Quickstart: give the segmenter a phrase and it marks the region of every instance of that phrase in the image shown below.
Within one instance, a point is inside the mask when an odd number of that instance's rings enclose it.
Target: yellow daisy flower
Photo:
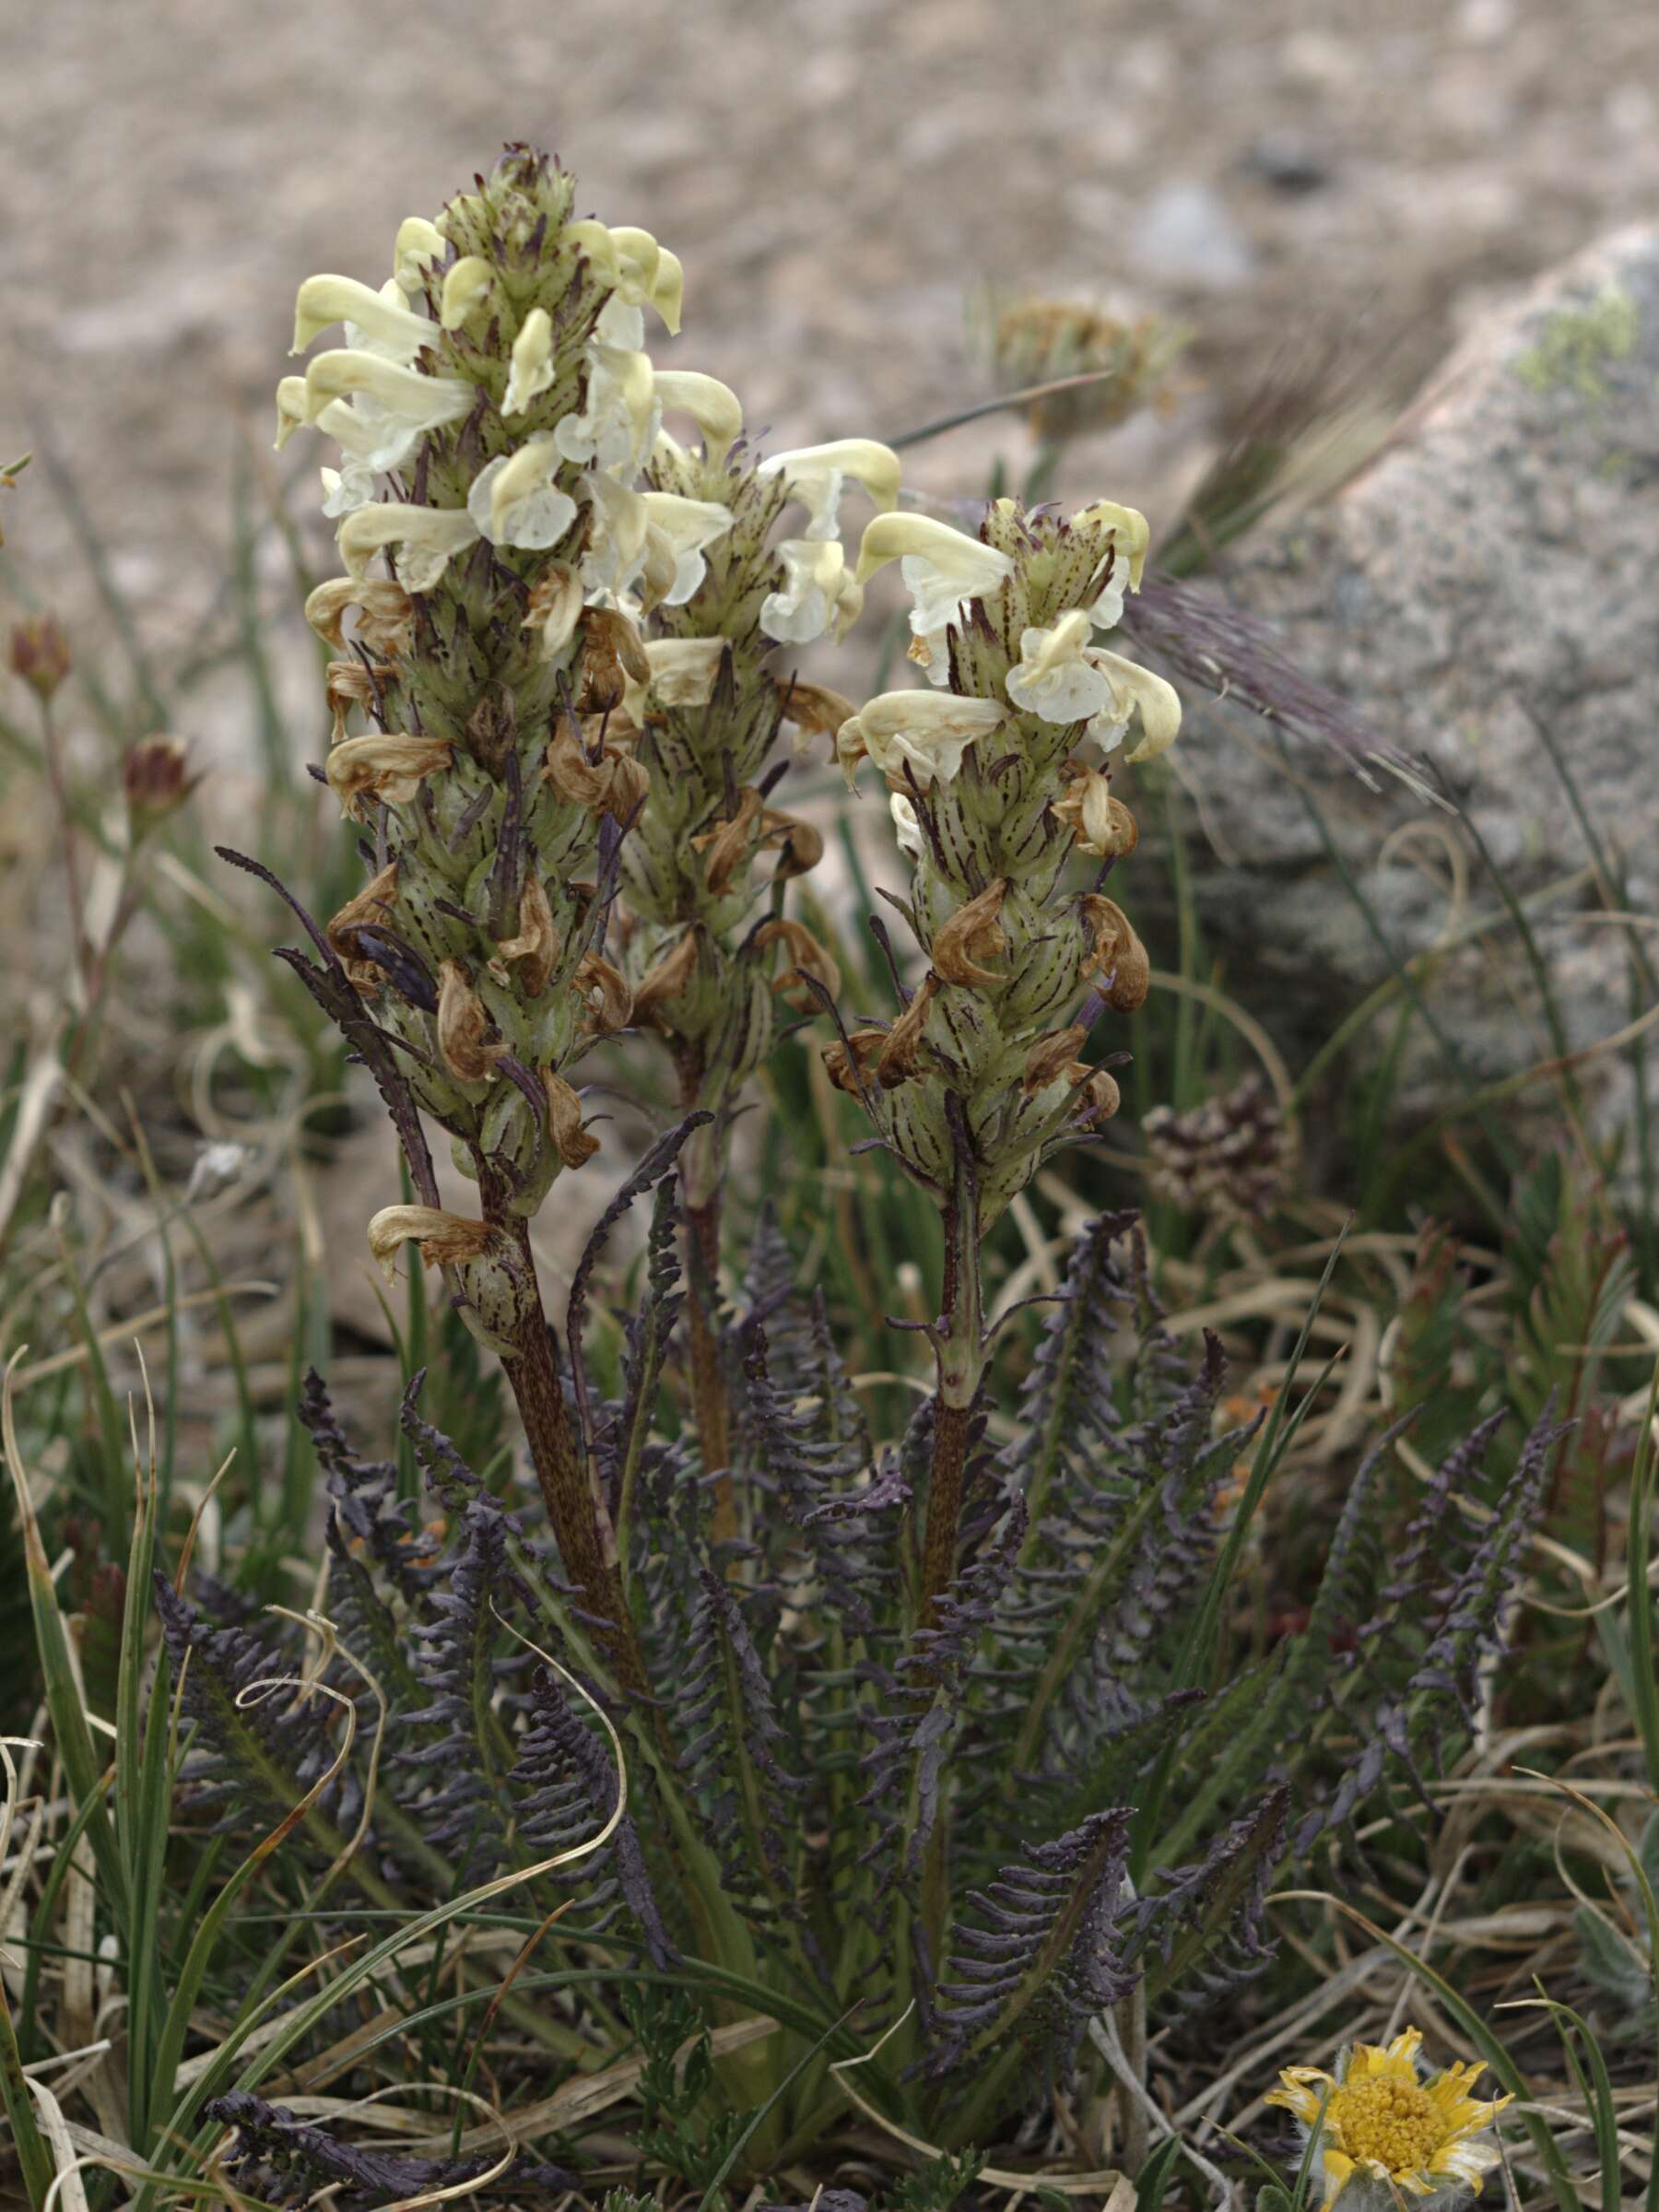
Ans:
[[[1477,2194],[1499,2156],[1495,2146],[1473,2139],[1488,2131],[1512,2097],[1481,2101],[1468,2095],[1485,2065],[1454,2064],[1432,2077],[1420,2075],[1418,2058],[1422,2031],[1410,2027],[1382,2047],[1359,2043],[1339,2058],[1335,2076],[1313,2067],[1287,2068],[1265,2102],[1289,2111],[1317,2140],[1325,2208],[1333,2205],[1351,2181],[1366,2177],[1386,2183],[1396,2199],[1403,2194],[1419,2198],[1465,2187]]]

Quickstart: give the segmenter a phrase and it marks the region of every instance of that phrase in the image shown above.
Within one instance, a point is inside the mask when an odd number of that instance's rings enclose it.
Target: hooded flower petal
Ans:
[[[423,436],[468,414],[475,401],[474,386],[459,380],[427,376],[376,355],[356,348],[332,350],[314,357],[305,371],[309,418],[314,425],[334,402],[359,394],[361,421],[380,433],[372,455],[362,456],[372,467],[386,469],[398,467]]]
[[[364,505],[347,516],[338,534],[339,549],[350,574],[361,577],[373,555],[394,544],[403,547],[396,562],[398,580],[408,592],[422,592],[433,588],[452,558],[477,541],[480,533],[471,516],[463,510],[441,510],[403,503]]]
[[[891,559],[900,559],[904,580],[917,601],[912,626],[920,634],[952,621],[963,602],[994,594],[1013,571],[1010,556],[934,518],[902,512],[880,513],[865,527],[855,576],[861,586]]]
[[[856,615],[857,606],[849,597],[853,592],[862,595],[847,571],[844,554],[838,540],[818,541],[807,538],[784,540],[776,549],[784,568],[783,583],[762,601],[759,620],[763,634],[780,642],[806,643],[821,636],[836,622],[840,635]]]
[[[879,512],[896,508],[900,486],[900,464],[898,455],[886,446],[870,440],[848,439],[782,453],[760,463],[756,473],[762,477],[782,477],[790,495],[806,507],[811,518],[805,535],[811,539],[828,539],[839,534],[839,503],[848,477],[862,485]]]
[[[851,783],[858,760],[867,756],[883,774],[900,778],[907,767],[920,788],[927,789],[936,778],[948,783],[959,773],[966,748],[1005,724],[1007,711],[997,701],[912,689],[881,694],[866,703],[837,734],[837,753]]]
[[[654,372],[654,395],[660,413],[682,412],[690,416],[702,433],[705,452],[711,461],[723,461],[744,429],[742,405],[729,387],[712,376],[690,371],[659,371]]]
[[[500,406],[503,416],[522,414],[553,382],[551,321],[544,309],[535,306],[526,316],[512,348],[510,376]]]
[[[660,422],[652,362],[646,353],[597,335],[587,346],[588,381],[582,409],[562,417],[553,431],[558,449],[566,459],[620,474],[637,471],[654,439]],[[614,299],[601,315],[598,328],[601,334],[618,303]],[[622,311],[637,318],[637,309]]]
[[[423,288],[426,270],[431,264],[442,261],[450,249],[441,231],[427,218],[413,217],[403,219],[394,241],[394,267],[393,279],[406,294],[418,295]]]
[[[889,809],[900,852],[914,864],[923,858],[925,848],[923,831],[913,801],[902,792],[893,792],[889,797]]]
[[[631,306],[652,305],[672,335],[679,332],[683,298],[683,268],[677,255],[660,246],[652,234],[635,226],[611,227],[609,236],[617,257],[618,288],[621,298]]]
[[[731,511],[718,502],[700,500],[657,490],[642,494],[651,529],[663,535],[675,564],[672,586],[662,594],[660,604],[677,606],[691,599],[706,573],[705,548],[729,533],[733,523]]]
[[[366,349],[406,367],[437,335],[432,323],[358,280],[325,273],[307,278],[298,292],[292,353],[300,355],[320,333],[336,323],[351,324]]]
[[[650,697],[659,705],[670,708],[693,707],[706,704],[712,693],[722,659],[728,649],[726,639],[718,636],[706,638],[665,638],[647,641],[643,648],[650,665]]]
[[[576,501],[554,482],[559,458],[549,438],[543,434],[529,441],[512,455],[500,455],[485,465],[476,477],[468,494],[467,512],[481,535],[496,545],[523,549],[544,549],[558,544],[568,533],[579,514]]]
[[[1021,635],[1021,658],[1006,678],[1007,699],[1018,709],[1054,724],[1068,724],[1099,715],[1114,696],[1108,677],[1084,654],[1092,633],[1089,614],[1077,609],[1062,617],[1053,628],[1027,628]]]
[[[588,547],[580,568],[586,590],[618,595],[627,591],[640,574],[646,557],[650,513],[642,496],[627,488],[601,471],[588,471],[581,479],[592,508],[592,524]]]
[[[1094,648],[1088,653],[1088,662],[1110,680],[1114,700],[1108,718],[1120,733],[1132,713],[1138,714],[1142,730],[1141,742],[1125,757],[1134,763],[1157,758],[1175,742],[1181,724],[1180,697],[1169,683],[1147,669],[1103,648]]]
[[[494,274],[488,263],[475,254],[460,258],[446,273],[441,297],[440,322],[445,331],[461,328],[474,309],[488,291],[494,281]]]

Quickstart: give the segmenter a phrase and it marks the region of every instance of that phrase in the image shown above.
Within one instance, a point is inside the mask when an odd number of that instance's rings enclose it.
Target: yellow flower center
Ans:
[[[1429,2094],[1418,2084],[1392,2076],[1373,2076],[1337,2088],[1329,2099],[1326,2118],[1343,2147],[1353,2159],[1376,2161],[1393,2174],[1423,2168],[1442,2141],[1443,2128]]]

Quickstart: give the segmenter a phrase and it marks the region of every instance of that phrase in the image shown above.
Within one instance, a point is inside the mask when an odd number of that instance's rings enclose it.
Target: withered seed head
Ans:
[[[1092,948],[1086,953],[1082,966],[1083,978],[1098,973],[1108,979],[1101,993],[1108,1004],[1120,1012],[1135,1012],[1145,1002],[1150,989],[1150,957],[1121,908],[1101,894],[1088,894],[1081,900],[1082,919],[1092,938]]]
[[[935,934],[932,952],[933,966],[943,983],[989,989],[1007,981],[1006,976],[981,964],[985,959],[998,958],[1008,949],[999,918],[1010,885],[1007,877],[994,877],[985,889],[956,910]]]
[[[1081,1025],[1074,1025],[1041,1037],[1030,1053],[1022,1077],[1022,1091],[1031,1097],[1068,1072],[1076,1063],[1076,1056],[1087,1040],[1087,1030]]]
[[[888,1032],[874,1026],[852,1030],[845,1046],[838,1041],[822,1048],[820,1057],[832,1087],[856,1096],[860,1087],[853,1071],[853,1060],[860,1073],[872,1065],[887,1043]]]
[[[520,890],[517,933],[498,944],[497,960],[503,969],[512,962],[519,961],[518,981],[528,997],[536,999],[544,992],[559,958],[561,946],[545,888],[538,875],[533,869],[526,874]]]
[[[437,1026],[439,1052],[449,1072],[462,1082],[476,1083],[488,1079],[503,1048],[500,1043],[486,1042],[489,1023],[488,1013],[473,987],[464,964],[448,959],[441,963]]]
[[[12,627],[9,644],[9,665],[14,672],[43,700],[49,701],[70,671],[71,660],[67,641],[56,619],[50,615],[24,619]]]
[[[931,969],[921,982],[909,1005],[886,1034],[885,1041],[876,1062],[876,1076],[884,1088],[893,1088],[918,1074],[919,1055],[928,1009],[939,988],[939,980]]]
[[[581,1100],[573,1088],[551,1068],[542,1070],[547,1098],[549,1132],[564,1167],[578,1168],[600,1149],[600,1141],[582,1125]]]
[[[182,740],[169,736],[156,736],[140,741],[126,751],[122,767],[123,788],[131,834],[135,841],[182,806],[201,779],[188,775],[186,749]]]
[[[753,944],[760,951],[780,941],[786,946],[792,964],[773,981],[773,993],[786,994],[800,1011],[815,1011],[819,1002],[803,988],[800,978],[804,974],[816,980],[833,998],[840,990],[840,971],[831,955],[805,925],[786,917],[768,919],[754,935]]]
[[[697,969],[698,947],[695,930],[688,929],[668,951],[658,956],[634,987],[633,1001],[635,1017],[643,1016],[657,1006],[673,1003],[682,995]]]

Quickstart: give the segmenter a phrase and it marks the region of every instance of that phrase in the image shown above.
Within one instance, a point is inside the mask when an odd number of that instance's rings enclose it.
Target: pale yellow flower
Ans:
[[[1265,2102],[1288,2111],[1314,2136],[1326,2208],[1357,2179],[1369,2178],[1385,2185],[1394,2196],[1427,2197],[1439,2190],[1465,2187],[1478,2194],[1486,2175],[1500,2161],[1496,2146],[1475,2140],[1490,2130],[1497,2116],[1512,2100],[1508,2096],[1483,2102],[1468,2094],[1485,2066],[1455,2064],[1437,2074],[1421,2077],[1418,2059],[1422,2032],[1410,2027],[1382,2047],[1359,2043],[1339,2061],[1335,2076],[1310,2066],[1287,2069]]]

